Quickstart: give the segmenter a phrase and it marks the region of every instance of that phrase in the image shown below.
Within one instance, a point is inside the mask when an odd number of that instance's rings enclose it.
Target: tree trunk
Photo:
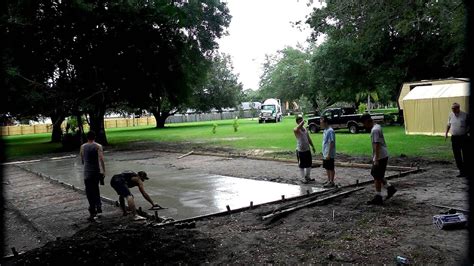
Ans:
[[[60,142],[61,142],[63,132],[61,126],[65,119],[66,118],[62,115],[55,114],[51,116],[52,123],[52,129],[51,142],[55,143]]]
[[[170,112],[169,111],[165,112],[153,111],[152,112],[155,118],[156,122],[156,128],[164,128],[165,126],[166,119],[170,116]]]
[[[94,131],[96,135],[96,142],[102,145],[108,145],[108,143],[106,135],[104,122],[105,108],[99,107],[98,107],[89,113],[90,121],[90,130]]]
[[[84,137],[84,130],[83,123],[84,121],[82,119],[82,114],[79,114],[75,117],[77,117],[78,126],[80,137],[80,141],[81,145],[83,144],[84,140],[83,135]]]

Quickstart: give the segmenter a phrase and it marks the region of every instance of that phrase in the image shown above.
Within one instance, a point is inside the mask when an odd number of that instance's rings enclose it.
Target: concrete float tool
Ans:
[[[154,206],[148,209],[151,210],[158,210],[169,209],[167,207],[163,207],[158,205],[159,206]]]

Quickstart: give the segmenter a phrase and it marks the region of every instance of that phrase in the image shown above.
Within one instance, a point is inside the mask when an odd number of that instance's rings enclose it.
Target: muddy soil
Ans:
[[[171,226],[161,229],[135,223],[121,217],[111,208],[100,224],[87,225],[81,222],[86,212],[84,196],[52,187],[27,176],[15,190],[19,194],[23,185],[26,190],[16,198],[8,197],[16,209],[27,214],[48,216],[48,206],[47,202],[34,203],[43,209],[39,212],[28,203],[41,200],[40,190],[50,195],[58,193],[71,196],[71,219],[53,215],[46,219],[39,216],[32,220],[42,228],[50,229],[54,226],[65,235],[58,239],[7,262],[11,264],[26,265],[49,264],[53,265],[114,264],[197,264],[201,263],[248,264],[276,263],[281,264],[318,263],[328,263],[395,264],[395,256],[403,256],[417,264],[460,264],[465,257],[467,245],[467,229],[444,231],[432,226],[432,216],[446,210],[431,206],[436,204],[467,208],[467,183],[465,179],[455,177],[457,172],[453,165],[440,162],[420,160],[420,164],[427,166],[427,171],[392,180],[399,192],[382,206],[369,206],[364,203],[373,196],[373,188],[369,185],[363,190],[324,205],[301,209],[277,220],[269,222],[260,220],[261,215],[273,210],[279,204],[267,205],[250,211],[198,221],[195,229],[181,229]],[[213,173],[256,179],[275,178],[271,181],[291,183],[298,182],[297,168],[292,165],[247,159],[192,155],[179,160],[171,160],[177,155],[153,151],[153,147],[148,146],[148,151],[138,153],[128,152],[121,154],[124,158],[140,160],[147,157],[156,158],[162,157],[170,159],[170,167],[196,169]],[[19,226],[24,233],[14,234],[14,240],[21,244],[37,238],[32,227]],[[341,168],[338,172],[369,178],[369,169],[352,170]],[[322,169],[313,169],[316,177],[325,178]],[[25,174],[16,171],[10,175],[17,180]],[[354,178],[340,176],[339,180],[352,183]],[[21,219],[12,218],[8,221],[21,224]],[[32,186],[46,188],[42,190],[27,188]],[[56,217],[62,226],[52,223]],[[52,214],[57,215],[61,213],[53,209]],[[411,160],[400,158],[405,163]]]
[[[273,263],[295,264],[300,263],[333,263],[394,264],[396,255],[407,257],[412,263],[421,264],[429,263],[455,265],[461,263],[464,257],[467,245],[467,229],[462,229],[446,231],[435,228],[432,224],[432,216],[445,210],[430,205],[439,204],[467,208],[467,183],[464,179],[455,177],[456,169],[437,166],[422,173],[416,174],[391,181],[399,190],[395,196],[380,207],[366,205],[365,201],[374,195],[370,186],[345,198],[338,199],[326,205],[302,209],[272,222],[261,221],[261,215],[273,209],[279,205],[266,206],[242,213],[198,221],[195,229],[179,229],[170,226],[165,229],[151,228],[122,219],[112,218],[105,220],[99,225],[93,225],[81,231],[72,237],[47,244],[45,247],[28,252],[14,261],[17,264],[34,265],[39,261],[57,265],[66,261],[70,264],[96,263],[107,264],[123,263],[128,264],[199,263],[250,264]]]
[[[171,228],[156,229],[140,223],[118,223],[116,219],[108,219],[99,224],[94,224],[87,228],[78,232],[72,237],[49,243],[40,249],[33,250],[9,263],[20,265],[43,265],[47,264],[54,265],[94,265],[147,265],[180,264],[200,264],[207,263],[215,257],[216,241],[207,235],[195,230],[175,230]]]
[[[14,207],[7,205],[5,208],[4,217],[6,218],[4,222],[6,226],[5,231],[4,237],[5,237],[4,241],[9,244],[4,246],[4,254],[12,254],[12,247],[17,251],[23,251],[35,248],[40,247],[45,244],[47,239],[43,239],[43,235],[26,220]]]
[[[58,238],[71,236],[79,230],[88,226],[87,217],[88,217],[87,202],[85,195],[71,189],[66,188],[56,183],[52,183],[33,174],[25,171],[15,166],[6,166],[4,172],[4,185],[6,205],[5,219],[6,235],[4,250],[6,254],[12,254],[11,248],[15,248],[19,252],[23,252],[43,245],[48,242]],[[103,208],[104,214],[109,215],[116,215],[120,213],[114,206],[104,203]]]
[[[432,224],[432,216],[444,210],[432,206],[431,204],[442,204],[466,208],[466,180],[451,177],[456,171],[438,169],[396,180],[392,182],[399,190],[395,197],[388,201],[381,207],[369,206],[364,203],[373,195],[372,189],[369,187],[348,197],[334,201],[327,205],[303,209],[270,223],[266,223],[259,220],[260,215],[275,207],[262,208],[241,214],[209,220],[198,223],[198,230],[206,232],[211,231],[222,247],[218,251],[216,263],[281,263],[288,264],[311,263],[330,263],[395,264],[395,256],[402,256],[417,264],[425,264],[429,263],[454,265],[462,263],[467,247],[467,229],[447,231],[436,229]]]

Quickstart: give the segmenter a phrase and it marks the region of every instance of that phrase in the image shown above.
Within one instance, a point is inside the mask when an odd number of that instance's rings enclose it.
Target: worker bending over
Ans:
[[[125,198],[127,201],[129,210],[133,215],[133,220],[145,220],[146,218],[139,215],[137,213],[135,205],[134,198],[129,189],[130,188],[137,186],[143,197],[154,207],[161,207],[157,204],[155,204],[151,198],[146,192],[144,188],[144,181],[149,179],[145,171],[140,171],[136,173],[132,171],[127,171],[120,174],[114,175],[111,179],[111,185],[119,196],[119,200],[124,216],[128,214],[127,210],[125,206]]]

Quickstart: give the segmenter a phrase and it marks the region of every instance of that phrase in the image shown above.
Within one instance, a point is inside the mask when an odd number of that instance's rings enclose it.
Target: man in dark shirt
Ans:
[[[114,175],[111,179],[111,185],[119,196],[120,207],[122,208],[124,216],[128,214],[125,205],[125,199],[127,199],[128,207],[131,212],[132,212],[134,220],[144,220],[145,218],[137,214],[134,199],[129,189],[133,187],[138,186],[139,190],[144,198],[154,207],[160,207],[159,205],[154,203],[150,196],[148,195],[144,189],[144,181],[149,179],[145,171],[140,171],[136,173],[132,171],[127,171],[120,174]]]
[[[97,215],[102,213],[99,185],[100,182],[103,186],[103,181],[105,174],[105,167],[103,151],[102,145],[95,142],[95,134],[92,130],[87,133],[87,143],[83,144],[80,149],[80,154],[82,162],[84,166],[84,176],[85,190],[86,194],[89,204],[89,211],[90,215],[89,220],[94,221]]]

